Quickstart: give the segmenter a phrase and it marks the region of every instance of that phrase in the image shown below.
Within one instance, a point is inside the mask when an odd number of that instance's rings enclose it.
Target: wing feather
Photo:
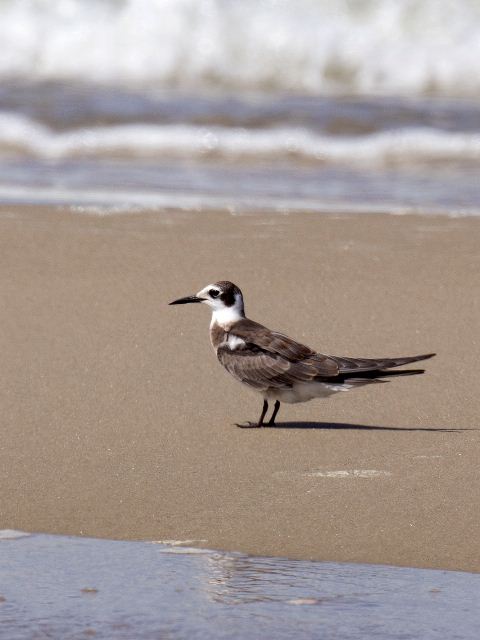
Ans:
[[[242,348],[232,350],[226,345],[220,346],[217,350],[217,356],[222,365],[238,380],[256,389],[279,388],[291,387],[295,383],[313,380],[320,377],[330,377],[338,375],[338,365],[333,359],[316,353],[308,347],[276,331],[271,331],[265,327],[248,319],[244,319],[235,324],[229,333],[242,339],[245,344]]]
[[[392,367],[396,367],[428,358],[435,354],[408,357],[373,359],[332,356],[321,354],[283,334],[269,329],[260,324],[246,318],[239,321],[230,329],[229,334],[242,339],[242,344],[240,348],[231,349],[227,343],[221,343],[217,350],[217,356],[221,364],[238,380],[257,390],[265,390],[269,388],[283,388],[290,387],[298,382],[343,380],[347,376],[369,372],[380,372]]]
[[[340,374],[371,371],[380,371],[431,358],[434,354],[425,354],[421,355],[408,357],[388,358],[373,359],[330,356],[338,365]]]

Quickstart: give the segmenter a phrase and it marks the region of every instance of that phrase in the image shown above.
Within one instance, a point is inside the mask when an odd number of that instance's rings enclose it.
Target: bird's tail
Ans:
[[[339,376],[343,381],[355,384],[364,384],[370,382],[386,382],[385,378],[423,374],[425,369],[391,370],[392,369],[407,364],[427,359],[433,357],[434,353],[407,357],[373,359],[343,358],[335,358],[339,367]]]
[[[378,367],[380,370],[392,368],[415,362],[416,362],[432,358],[437,354],[434,353],[428,353],[430,354],[425,354],[407,357],[392,358],[380,359],[378,361]],[[408,373],[406,372],[394,372],[398,374],[401,373]]]
[[[419,375],[425,373],[425,369],[409,369],[411,370],[395,371],[367,371],[340,375],[339,377],[343,383],[361,386],[362,385],[373,383],[384,383],[389,382],[387,378],[404,376]]]
[[[431,353],[421,355],[405,357],[391,358],[368,359],[360,358],[338,357],[332,357],[338,364],[340,374],[354,374],[362,372],[375,372],[378,374],[386,370],[419,361],[428,359],[437,354]]]

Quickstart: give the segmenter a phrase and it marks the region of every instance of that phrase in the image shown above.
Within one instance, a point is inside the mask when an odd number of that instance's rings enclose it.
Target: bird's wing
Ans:
[[[339,374],[351,374],[372,371],[380,371],[427,359],[432,357],[436,354],[425,354],[421,355],[406,357],[372,359],[331,356],[329,357],[336,362],[339,368]]]
[[[337,363],[327,356],[317,354],[311,349],[278,332],[272,331],[255,322],[245,319],[235,324],[229,334],[241,339],[238,348],[231,349],[228,343],[219,347],[217,351],[217,356],[222,365],[238,380],[256,389],[278,388],[289,387],[296,383],[310,381],[323,377],[335,377],[339,371]]]

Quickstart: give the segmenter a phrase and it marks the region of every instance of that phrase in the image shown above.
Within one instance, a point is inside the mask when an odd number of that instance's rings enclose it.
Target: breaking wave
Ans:
[[[480,95],[480,3],[476,0],[332,0],[325,2],[310,0],[79,0],[3,0],[1,4],[0,39],[5,55],[0,56],[0,78],[14,78],[29,81],[49,80],[91,82],[159,88],[229,88],[233,90],[294,91],[303,93]]]
[[[413,127],[353,136],[339,136],[323,135],[301,127],[244,128],[236,127],[212,126],[207,127],[190,124],[129,124],[56,131],[27,116],[4,112],[0,114],[0,154],[31,156],[48,159],[57,159],[73,157],[199,158],[218,157],[230,159],[256,158],[273,161],[291,158],[298,158],[316,162],[353,164],[358,163],[386,164],[407,162],[456,161],[475,161],[480,159],[480,134],[444,131],[435,129]]]

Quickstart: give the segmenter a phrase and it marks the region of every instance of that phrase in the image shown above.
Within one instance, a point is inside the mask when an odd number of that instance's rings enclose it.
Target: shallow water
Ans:
[[[237,213],[256,211],[287,213],[302,211],[325,213],[409,213],[461,215],[480,215],[480,186],[477,169],[469,167],[462,169],[411,169],[401,172],[390,170],[379,171],[355,169],[346,167],[300,167],[292,165],[227,166],[219,163],[147,162],[73,160],[58,162],[40,162],[35,159],[1,163],[0,202],[9,203],[100,205],[98,212],[111,213],[128,211],[137,208],[169,208],[193,211],[222,210]]]
[[[298,561],[276,558],[255,558],[233,553],[224,553],[155,543],[113,541],[43,535],[18,536],[13,532],[6,532],[0,540],[0,637],[14,640],[84,638],[173,638],[322,638],[404,640],[412,638],[431,639],[472,639],[477,637],[480,623],[480,575],[459,572]]]

